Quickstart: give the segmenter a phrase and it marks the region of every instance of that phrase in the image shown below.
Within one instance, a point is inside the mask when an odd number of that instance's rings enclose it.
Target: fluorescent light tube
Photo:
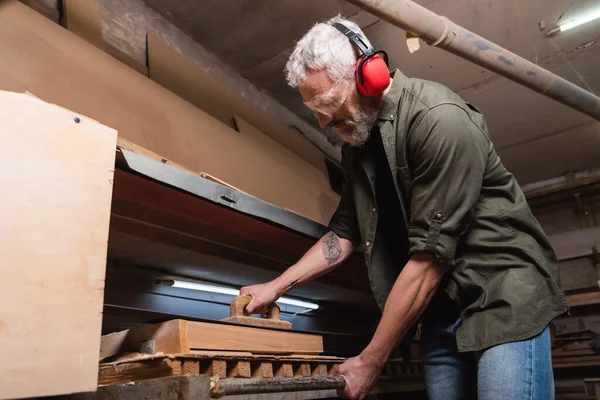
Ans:
[[[563,32],[581,25],[592,21],[596,19],[600,18],[600,9],[593,12],[583,16],[582,17],[567,23],[563,24],[560,25],[560,31]]]
[[[215,293],[235,296],[239,295],[240,291],[236,289],[213,285],[175,280],[171,281],[163,281],[173,287]],[[318,304],[285,297],[282,297],[275,302],[277,303],[300,307],[315,310],[319,308]]]
[[[594,20],[600,18],[600,9],[585,15],[582,17],[574,20],[567,23],[561,24],[550,30],[546,35],[546,36],[550,37],[559,32],[563,32],[576,27]]]

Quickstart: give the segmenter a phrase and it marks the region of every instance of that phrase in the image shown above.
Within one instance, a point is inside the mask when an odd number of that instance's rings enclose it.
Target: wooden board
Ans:
[[[139,62],[124,52],[109,43],[104,42],[104,50],[116,59],[145,76],[148,76],[148,69],[146,65]]]
[[[269,170],[274,167],[278,170],[271,170],[271,179],[276,179],[279,190],[275,193],[269,193],[270,199],[263,199],[276,204],[287,204],[285,209],[311,218],[327,225],[339,201],[337,195],[333,195],[333,191],[324,191],[323,187],[330,187],[328,176],[313,168],[305,168],[306,163],[292,152],[284,148],[271,138],[265,135],[255,127],[236,115],[235,120],[238,129],[245,139],[267,152],[269,156],[262,159],[255,159],[253,163],[262,170]],[[308,198],[316,200],[311,202],[298,201],[299,190]],[[243,182],[233,184],[244,190],[248,191]],[[302,187],[298,187],[298,182],[303,182]],[[248,175],[246,179],[253,179]]]
[[[114,333],[102,336],[100,352],[100,359],[106,358],[127,350],[138,351],[145,346],[149,349],[160,349],[161,352],[174,354],[186,352],[190,352],[187,336],[187,331],[185,325],[185,321],[179,320],[174,320],[165,323],[129,330]]]
[[[347,360],[339,357],[311,356],[236,355],[213,353],[200,354],[195,352],[185,354],[148,356],[140,355],[108,363],[100,363],[99,385],[121,383],[186,374],[204,374],[224,378],[237,378],[308,377],[322,377],[335,375],[337,366]],[[410,380],[421,379],[423,371],[422,363],[418,362],[405,363],[400,359],[391,359],[386,362],[382,375],[389,379],[400,379],[409,378]]]
[[[125,352],[138,352],[172,354],[184,353],[194,350],[228,351],[277,354],[318,354],[323,352],[323,341],[320,335],[300,333],[287,330],[283,331],[242,326],[180,320],[173,320],[161,324],[157,324],[102,336],[100,357],[106,357]],[[146,343],[149,339],[153,341],[150,347],[153,351],[149,352]]]
[[[148,58],[150,78],[186,100],[192,103],[235,129],[234,114],[239,116],[258,128],[261,132],[312,165],[325,175],[326,171],[324,156],[320,150],[307,139],[265,113],[258,106],[243,98],[241,94],[226,86],[211,75],[200,66],[170,47],[153,34],[148,34]]]
[[[24,4],[41,14],[55,23],[60,24],[59,0],[19,0]]]
[[[290,331],[282,331],[242,326],[227,325],[198,322],[188,322],[189,349],[208,350],[227,350],[274,354],[282,353],[305,354],[317,354],[323,352],[323,343],[321,335],[307,334]]]
[[[0,280],[0,399],[57,395],[92,389],[96,386],[111,198],[117,132],[82,116],[44,102],[28,95],[0,91],[0,152],[1,156],[0,183],[4,193],[0,198],[0,253],[2,257]]]
[[[295,161],[282,165],[280,160],[286,158],[272,153],[285,151],[284,147],[265,149],[251,137],[241,134],[105,53],[23,5],[13,0],[0,1],[0,59],[12,61],[0,64],[0,89],[22,92],[29,91],[42,99],[81,113],[117,130],[122,137],[196,173],[206,173],[259,198],[283,208],[292,209],[320,223],[327,224],[340,198],[331,189],[326,176],[322,174],[318,181],[311,178],[319,173],[308,163],[300,164]],[[284,187],[289,193],[281,194]]]
[[[67,29],[100,49],[104,49],[104,42],[102,34],[100,9],[96,0],[62,0],[64,11],[64,24]]]

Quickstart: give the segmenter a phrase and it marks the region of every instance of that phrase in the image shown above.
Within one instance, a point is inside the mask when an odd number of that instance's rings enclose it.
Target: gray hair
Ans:
[[[325,69],[332,80],[336,81],[352,74],[359,54],[346,36],[335,28],[332,24],[341,23],[351,30],[363,36],[365,42],[370,44],[361,29],[357,24],[338,15],[325,22],[315,24],[298,42],[285,67],[286,81],[292,87],[298,87],[306,78],[307,72]]]

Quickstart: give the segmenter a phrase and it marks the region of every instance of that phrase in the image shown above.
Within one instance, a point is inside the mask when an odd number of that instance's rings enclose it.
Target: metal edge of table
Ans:
[[[315,239],[321,238],[327,231],[327,227],[309,219],[229,187],[213,182],[193,173],[160,162],[128,150],[120,148],[127,166],[133,172],[194,196],[221,206],[257,219]]]

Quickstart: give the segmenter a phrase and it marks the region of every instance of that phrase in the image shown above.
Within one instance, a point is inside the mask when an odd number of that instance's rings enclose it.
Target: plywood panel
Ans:
[[[151,79],[230,126],[235,128],[234,115],[240,116],[276,141],[305,160],[324,173],[326,173],[323,155],[319,149],[300,134],[291,130],[281,123],[265,114],[262,110],[251,102],[243,98],[241,94],[234,91],[217,80],[208,72],[166,44],[153,34],[148,34],[148,52],[149,74]]]
[[[100,336],[113,173],[117,131],[27,95],[0,91],[0,161],[0,185],[3,189],[0,198],[0,252],[1,256],[0,281],[0,398],[12,398],[46,396],[94,389],[97,381],[97,365]]]
[[[196,173],[207,173],[249,193],[283,208],[289,208],[303,213],[296,204],[318,211],[303,215],[322,223],[327,223],[338,197],[323,182],[325,176],[314,182],[305,180],[318,173],[309,164],[293,164],[300,169],[292,175],[281,173],[282,168],[290,171],[289,167],[270,160],[281,159],[280,155],[273,155],[274,146],[266,150],[251,137],[239,133],[105,53],[51,22],[27,7],[13,0],[0,2],[0,60],[11,60],[0,64],[0,89],[22,92],[28,91],[43,99],[88,116],[119,131],[120,136]],[[289,182],[294,182],[294,196],[280,194],[282,187],[290,186]],[[280,200],[294,197],[295,203],[288,204]]]
[[[102,34],[100,10],[96,0],[63,0],[65,20],[65,25],[69,30],[92,44],[101,49],[105,48]]]
[[[262,149],[270,156],[261,158],[256,158],[251,162],[262,170],[270,171],[269,178],[276,179],[278,190],[268,193],[269,197],[263,199],[274,204],[287,204],[286,209],[299,214],[307,216],[322,223],[327,224],[332,215],[338,203],[338,196],[330,188],[328,177],[312,167],[307,168],[306,163],[293,153],[286,149],[241,118],[236,116],[235,120],[239,130],[244,139],[249,139],[253,145]],[[251,193],[247,184],[252,177],[248,175],[237,182],[230,182],[235,186]],[[244,168],[241,164],[239,174],[249,173]],[[314,200],[306,202],[303,197],[307,197]],[[264,180],[263,185],[271,185],[268,181]],[[302,187],[297,186],[302,181]],[[268,179],[265,175],[264,179]]]

